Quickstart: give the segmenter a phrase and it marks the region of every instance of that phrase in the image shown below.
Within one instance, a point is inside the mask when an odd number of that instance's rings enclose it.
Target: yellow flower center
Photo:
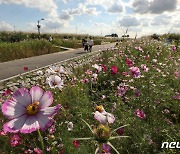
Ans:
[[[98,106],[96,106],[96,111],[103,112],[104,110],[102,105]]]
[[[60,71],[57,69],[54,71],[58,73]]]
[[[53,84],[55,86],[58,84],[54,81]]]
[[[29,115],[35,115],[37,113],[39,105],[39,102],[35,102],[31,104],[27,107],[27,109],[26,110]]]

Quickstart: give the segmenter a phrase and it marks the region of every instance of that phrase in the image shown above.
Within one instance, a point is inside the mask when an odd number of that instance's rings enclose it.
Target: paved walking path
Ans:
[[[71,58],[79,56],[83,54],[87,54],[83,51],[83,48],[78,48],[80,49],[67,50],[67,51],[55,53],[49,54],[33,57],[23,59],[15,60],[7,62],[0,63],[0,80],[2,80],[25,72],[23,67],[27,67],[29,72],[30,71],[33,70],[37,68],[42,67],[55,63]],[[115,43],[110,43],[112,44],[107,44],[103,45],[93,46],[93,50],[91,51],[105,50],[108,48],[114,47]]]

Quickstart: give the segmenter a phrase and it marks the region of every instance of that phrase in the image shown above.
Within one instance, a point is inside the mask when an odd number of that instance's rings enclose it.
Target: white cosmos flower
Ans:
[[[114,115],[105,111],[106,110],[102,107],[104,106],[97,106],[96,109],[97,110],[94,114],[94,118],[100,122],[101,123],[106,123],[106,122],[110,123],[114,123],[115,119]]]
[[[37,71],[37,75],[39,75],[39,76],[43,75],[43,71],[39,70]]]
[[[51,76],[47,78],[47,83],[49,84],[50,88],[54,88],[52,89],[59,88],[61,91],[63,87],[63,80],[61,79],[62,78],[56,75],[51,75]]]
[[[96,64],[92,65],[92,67],[96,69],[97,69],[98,73],[101,71],[102,71],[102,67]]]
[[[72,131],[73,129],[73,123],[72,122],[68,122],[67,125],[68,131]]]
[[[60,67],[56,66],[52,66],[51,68],[50,66],[50,71],[51,69],[52,73],[56,74],[54,73],[63,74],[65,73],[65,72],[63,67],[61,65]]]

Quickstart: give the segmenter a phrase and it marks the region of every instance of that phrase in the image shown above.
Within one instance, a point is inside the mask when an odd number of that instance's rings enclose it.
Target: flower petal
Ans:
[[[40,110],[40,113],[43,115],[50,117],[54,115],[58,112],[60,108],[60,104],[58,105],[57,105],[53,107],[47,107]]]
[[[59,76],[55,75],[54,78],[55,82],[60,83],[62,82],[62,80]]]
[[[39,129],[40,127],[36,117],[34,116],[29,116],[25,122],[23,126],[20,130],[21,133],[30,133]]]
[[[40,108],[44,108],[50,106],[52,104],[53,100],[53,96],[51,92],[50,91],[46,91],[42,97],[40,101],[40,105],[39,103]]]
[[[94,113],[94,118],[100,122],[101,123],[105,123],[106,121],[106,116],[97,111]]]
[[[20,102],[23,106],[27,107],[29,104],[33,103],[32,102],[31,96],[29,92],[26,88],[19,88],[13,95],[13,99],[15,99],[19,104]]]
[[[44,115],[43,115],[39,112],[36,116],[37,119],[40,126],[40,129],[43,131],[50,127],[52,124],[54,120],[50,117],[48,117]]]
[[[28,115],[24,114],[23,116],[19,117],[8,122],[3,125],[3,130],[6,132],[15,133],[19,132],[20,128],[21,129],[25,122],[28,117]]]
[[[115,118],[113,114],[107,113],[107,117],[108,123],[114,123],[115,119]]]
[[[11,120],[12,119],[19,117],[24,114],[25,114],[26,110],[26,109],[22,104],[17,102],[14,100],[8,100],[4,102],[2,106],[2,111],[4,116]]]
[[[32,102],[39,102],[43,94],[43,90],[39,87],[37,86],[35,86],[30,89],[30,93],[32,98]]]

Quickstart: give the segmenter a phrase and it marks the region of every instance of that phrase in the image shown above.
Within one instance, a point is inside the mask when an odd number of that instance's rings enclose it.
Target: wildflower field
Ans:
[[[66,154],[91,154],[96,153],[113,154],[117,153],[126,154],[142,154],[146,153],[151,154],[174,154],[179,152],[179,146],[174,149],[161,148],[163,142],[179,142],[180,134],[180,109],[179,102],[180,96],[179,81],[179,65],[180,61],[179,48],[171,44],[165,44],[164,42],[146,38],[135,40],[125,40],[115,47],[110,49],[86,56],[77,60],[68,62],[62,65],[58,65],[34,72],[25,76],[21,76],[13,80],[1,83],[0,88],[1,95],[0,99],[1,103],[0,122],[0,153],[5,154],[34,153],[39,154],[43,153]]]

